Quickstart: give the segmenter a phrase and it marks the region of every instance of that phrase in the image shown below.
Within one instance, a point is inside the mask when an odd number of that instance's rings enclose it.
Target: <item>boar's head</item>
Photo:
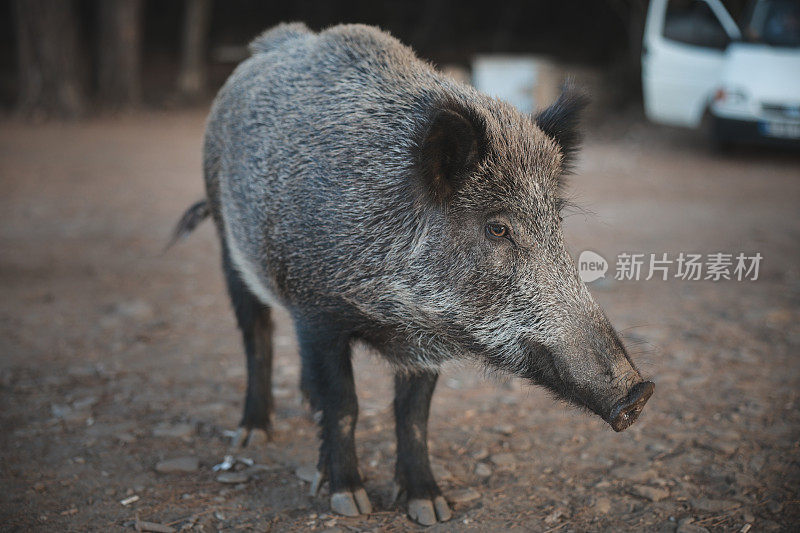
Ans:
[[[642,378],[608,319],[589,293],[564,245],[562,226],[563,184],[579,142],[577,123],[586,98],[567,89],[553,105],[531,118],[493,99],[482,107],[469,101],[443,101],[436,104],[417,140],[414,156],[418,195],[436,215],[433,245],[428,241],[425,278],[448,288],[438,296],[449,300],[441,328],[465,350],[480,357],[489,367],[506,371],[549,389],[559,397],[598,414],[619,432],[634,422],[654,389],[654,384]]]

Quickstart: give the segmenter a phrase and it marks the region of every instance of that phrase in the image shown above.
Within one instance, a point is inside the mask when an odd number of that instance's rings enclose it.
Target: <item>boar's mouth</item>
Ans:
[[[634,423],[643,409],[645,404],[653,394],[655,387],[654,383],[650,381],[643,381],[633,386],[625,398],[618,402],[612,409],[607,421],[616,432],[620,432],[624,430]]]
[[[632,382],[626,392],[615,387],[609,389],[597,382],[593,390],[575,385],[556,363],[556,353],[540,343],[529,341],[524,344],[525,358],[513,364],[499,354],[494,357],[488,356],[486,360],[489,365],[509,372],[550,390],[557,396],[573,404],[584,407],[598,415],[611,426],[614,431],[620,432],[631,426],[638,418],[647,402],[654,393],[655,385],[652,381],[645,381],[631,363],[629,375]],[[622,399],[616,400],[620,393],[625,395]]]
[[[655,391],[655,383],[643,380],[636,370],[632,368],[634,374],[633,383],[627,391],[617,391],[616,394],[610,390],[604,390],[602,386],[595,390],[590,390],[570,384],[570,380],[562,372],[555,363],[556,355],[543,345],[533,342],[528,342],[526,348],[529,364],[521,372],[517,369],[516,374],[550,390],[563,399],[576,405],[584,407],[598,415],[611,426],[614,431],[620,432],[628,428],[637,420],[645,405]],[[620,393],[624,394],[624,398],[614,401]]]

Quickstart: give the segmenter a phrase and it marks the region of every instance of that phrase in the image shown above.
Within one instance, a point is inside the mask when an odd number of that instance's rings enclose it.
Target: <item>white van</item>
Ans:
[[[800,146],[800,0],[753,0],[738,25],[720,0],[651,0],[645,28],[642,58],[643,91],[646,115],[653,122],[696,129],[708,117],[713,140],[721,144],[737,141],[768,141]]]

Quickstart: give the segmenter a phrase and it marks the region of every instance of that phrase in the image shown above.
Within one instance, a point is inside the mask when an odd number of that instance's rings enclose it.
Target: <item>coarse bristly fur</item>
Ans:
[[[295,319],[303,358],[303,386],[315,408],[323,409],[323,445],[319,470],[331,478],[332,489],[351,495],[334,510],[360,510],[359,481],[351,466],[349,427],[355,424],[354,392],[350,384],[349,345],[356,338],[374,347],[398,369],[396,410],[419,423],[427,420],[427,404],[406,391],[416,385],[401,376],[419,376],[432,394],[437,369],[445,361],[466,357],[525,378],[608,419],[615,405],[642,379],[610,324],[579,278],[562,239],[560,184],[578,145],[578,117],[586,98],[567,90],[554,105],[531,118],[511,106],[442,75],[390,35],[367,25],[340,25],[315,33],[295,22],[268,30],[249,46],[253,55],[238,67],[217,96],[208,121],[204,151],[208,209],[216,222],[237,295],[242,286],[262,306],[284,305]],[[398,482],[434,507],[441,520],[437,489],[428,472],[414,470],[414,461],[398,459]],[[408,454],[422,454],[420,447],[408,441],[413,430],[397,428]],[[424,489],[407,480],[413,476],[425,478]]]

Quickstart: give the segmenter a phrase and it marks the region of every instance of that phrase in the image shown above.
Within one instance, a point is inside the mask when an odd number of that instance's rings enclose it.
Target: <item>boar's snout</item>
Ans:
[[[615,431],[619,432],[624,430],[634,423],[654,391],[655,387],[654,383],[650,381],[642,381],[633,386],[625,398],[619,401],[612,409],[607,421]]]

